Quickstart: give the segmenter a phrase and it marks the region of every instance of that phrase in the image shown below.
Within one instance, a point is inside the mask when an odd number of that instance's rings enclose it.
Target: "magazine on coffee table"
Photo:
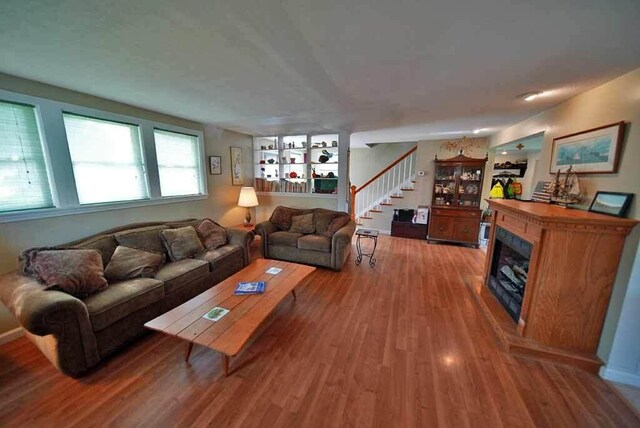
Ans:
[[[203,317],[204,318],[214,322],[219,320],[224,317],[228,312],[229,314],[229,310],[221,307],[215,307],[205,314]]]
[[[238,283],[234,292],[235,295],[243,295],[260,294],[264,293],[266,286],[266,282],[262,281],[257,282],[242,282]]]

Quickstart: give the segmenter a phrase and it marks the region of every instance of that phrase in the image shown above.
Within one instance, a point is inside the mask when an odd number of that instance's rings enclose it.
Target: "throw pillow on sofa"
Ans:
[[[302,214],[301,210],[280,206],[275,209],[270,218],[269,221],[281,230],[288,231],[291,227],[292,217]]]
[[[48,289],[57,289],[79,298],[83,298],[107,288],[108,283],[104,276],[101,252],[94,249],[85,250],[75,249],[33,249],[27,251],[23,254],[24,262],[24,272],[33,276]]]
[[[333,211],[321,211],[319,209],[314,212],[315,233],[320,234],[324,234],[332,221],[337,217],[341,215],[340,213]]]
[[[160,231],[160,235],[171,261],[177,261],[192,257],[197,254],[205,250],[194,227],[190,226],[173,229],[164,229]]]
[[[291,232],[306,234],[311,234],[315,232],[314,217],[313,212],[308,214],[293,216],[291,220],[291,226],[289,230]]]
[[[329,225],[323,236],[331,237],[340,229],[345,226],[349,223],[350,219],[348,215],[340,215],[333,220]]]
[[[150,278],[154,277],[158,270],[164,262],[165,258],[164,254],[145,251],[124,246],[118,246],[115,250],[111,258],[104,271],[104,276],[110,281],[119,281],[143,277]]]
[[[216,223],[209,219],[205,219],[196,227],[196,231],[200,240],[206,249],[210,251],[225,245],[227,241],[226,230]]]

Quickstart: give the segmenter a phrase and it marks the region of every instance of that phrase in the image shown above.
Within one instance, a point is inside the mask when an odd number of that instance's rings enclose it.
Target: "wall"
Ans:
[[[581,175],[579,180],[586,191],[586,198],[581,207],[586,208],[597,190],[605,190],[634,193],[634,199],[628,217],[640,219],[640,169],[638,165],[640,158],[640,68],[573,98],[553,108],[498,133],[491,138],[490,145],[494,147],[541,131],[545,131],[540,163],[534,181],[550,179],[549,169],[553,139],[569,134],[620,121],[627,123],[619,170],[617,174]],[[640,291],[638,245],[640,237],[640,226],[636,227],[626,241],[605,323],[598,354],[607,364],[607,369],[626,373],[640,382],[640,347],[626,348],[623,343],[640,343],[640,318],[637,313],[637,302]],[[636,305],[629,304],[635,298]]]
[[[432,200],[435,165],[434,161],[436,154],[440,160],[456,156],[458,154],[456,150],[446,150],[442,148],[443,144],[451,140],[426,140],[417,142],[416,165],[416,172],[425,171],[425,176],[416,176],[413,192],[403,192],[403,199],[392,199],[393,206],[381,206],[382,213],[372,213],[372,219],[362,219],[363,227],[377,229],[384,233],[389,233],[393,213],[393,209],[405,208],[414,209],[419,205],[430,205]],[[380,146],[375,146],[369,149],[352,149],[351,170],[359,168],[364,169],[363,165],[356,165],[356,162],[365,164],[373,157]],[[467,139],[474,144],[468,155],[477,158],[483,158],[487,155],[489,140],[485,138],[472,138]],[[409,150],[411,146],[404,146],[397,157],[389,155],[390,160],[376,170],[367,175],[365,181],[373,176],[383,168]],[[485,180],[483,184],[483,199],[488,196],[488,187],[490,183],[490,174],[485,172]],[[370,153],[361,153],[356,156],[352,153],[356,151],[370,150]],[[492,165],[493,155],[489,153],[489,159],[487,166]],[[391,152],[393,148],[385,148],[384,152]],[[352,182],[354,181],[352,173]]]
[[[6,90],[65,102],[131,116],[139,117],[194,129],[204,130],[206,155],[223,155],[222,175],[208,175],[209,199],[196,201],[108,211],[0,224],[0,274],[16,269],[18,255],[25,249],[36,246],[44,246],[60,244],[103,230],[120,225],[135,222],[159,220],[170,220],[191,217],[212,217],[226,226],[241,223],[244,217],[245,210],[236,206],[240,187],[232,186],[231,182],[229,146],[239,146],[245,148],[244,167],[246,183],[251,183],[253,178],[251,136],[225,130],[212,126],[206,126],[182,119],[87,95],[11,76],[0,74],[0,88]],[[0,334],[17,327],[16,321],[6,308],[0,304]]]
[[[372,147],[356,148],[351,148],[350,163],[350,180],[352,185],[360,186],[394,161],[416,146],[417,142],[409,142],[407,143],[391,143],[379,144]]]

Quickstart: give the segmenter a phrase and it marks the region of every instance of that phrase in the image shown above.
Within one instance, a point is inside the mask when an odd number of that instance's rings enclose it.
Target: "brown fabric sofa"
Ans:
[[[263,257],[268,258],[330,268],[336,271],[340,271],[351,251],[351,241],[356,227],[355,222],[350,221],[330,237],[323,234],[328,224],[320,219],[322,214],[331,214],[343,216],[348,216],[347,213],[318,208],[314,209],[299,209],[284,207],[277,207],[270,220],[257,224],[254,231],[261,236],[261,248]],[[292,210],[294,215],[313,213],[314,217],[315,232],[310,234],[303,234],[290,231],[285,225],[274,223],[274,217],[278,217],[278,210]]]
[[[249,246],[253,238],[251,232],[226,228],[227,244],[214,250],[201,253],[192,258],[164,264],[153,278],[138,278],[109,284],[108,288],[82,300],[60,291],[48,290],[33,278],[16,271],[0,276],[0,299],[18,319],[27,336],[61,372],[77,378],[109,355],[144,332],[144,323],[166,312],[220,282],[249,264]],[[105,231],[87,238],[59,246],[100,250],[105,268],[118,244],[116,236],[128,246],[165,252],[159,237],[159,230],[200,224],[199,218],[181,221],[134,224]]]

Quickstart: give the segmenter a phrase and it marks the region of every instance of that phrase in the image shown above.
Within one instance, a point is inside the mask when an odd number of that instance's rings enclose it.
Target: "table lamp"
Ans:
[[[245,225],[251,225],[251,208],[259,205],[258,201],[257,196],[253,187],[242,187],[240,193],[238,202],[238,206],[247,208],[247,211],[245,221]]]

